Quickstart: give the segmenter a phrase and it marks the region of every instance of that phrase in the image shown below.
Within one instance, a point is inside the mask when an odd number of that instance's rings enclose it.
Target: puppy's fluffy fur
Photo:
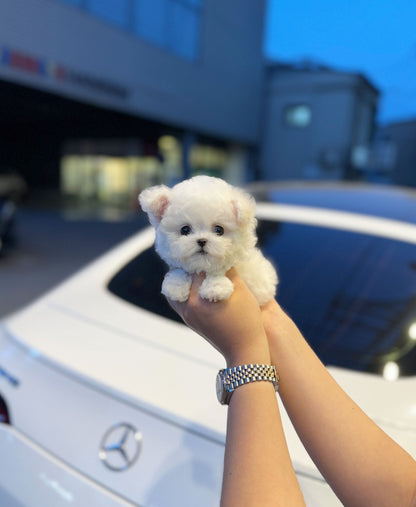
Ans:
[[[254,215],[255,209],[254,199],[242,190],[232,186],[220,179],[206,176],[197,176],[182,182],[171,188],[161,185],[148,188],[140,194],[139,201],[156,231],[156,250],[160,256],[168,265],[170,270],[165,277],[162,287],[162,293],[172,300],[184,301],[188,299],[193,273],[205,272],[206,277],[200,289],[200,296],[211,301],[217,301],[229,298],[233,291],[233,284],[225,274],[233,265],[262,306],[276,294],[277,276],[275,269],[256,247],[257,238],[255,232],[257,222]]]

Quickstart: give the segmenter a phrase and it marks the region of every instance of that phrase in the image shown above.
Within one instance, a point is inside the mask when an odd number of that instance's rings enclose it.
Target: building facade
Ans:
[[[322,66],[306,62],[298,64],[285,64],[273,63],[268,66],[267,83],[264,98],[262,125],[261,163],[263,178],[267,180],[292,179],[314,179],[339,180],[359,177],[364,155],[370,146],[373,134],[379,93],[362,75],[358,74],[341,72]]]
[[[201,172],[222,177],[237,185],[252,180],[340,179],[361,178],[369,162],[379,92],[360,74],[341,72],[311,63],[265,65],[262,52],[265,0],[52,0],[3,0],[0,5],[0,166],[14,167],[25,177],[30,186],[59,188],[66,196],[109,202],[135,202],[137,192],[147,185],[161,182],[169,184]]]
[[[134,183],[137,187],[159,180],[174,181],[199,170],[223,176],[230,180],[243,181],[249,177],[252,151],[258,145],[263,76],[263,60],[262,56],[264,1],[238,0],[124,0],[3,0],[0,6],[0,165],[14,165],[34,185],[63,185],[66,192],[81,191],[116,194]]]
[[[416,187],[416,120],[411,121],[395,122],[381,127],[378,133],[379,143],[382,147],[388,159],[388,172],[391,182],[397,185],[404,186]]]

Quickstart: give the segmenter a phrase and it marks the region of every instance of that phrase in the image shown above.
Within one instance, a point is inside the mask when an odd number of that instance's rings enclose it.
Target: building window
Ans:
[[[195,9],[191,3],[184,2],[170,1],[169,7],[168,42],[170,50],[186,59],[193,60],[197,58],[199,50],[198,44],[199,24],[199,10]]]
[[[194,60],[198,57],[199,51],[199,37],[200,31],[199,27],[201,14],[200,12],[201,0],[153,0],[151,3],[147,0],[134,0],[134,29],[137,34],[147,40],[159,46],[163,47],[185,59]]]
[[[289,106],[285,110],[284,117],[285,123],[289,126],[298,128],[302,128],[306,127],[311,123],[312,115],[311,108],[306,104],[298,104]]]
[[[132,31],[141,38],[157,46],[165,49],[187,60],[195,60],[199,57],[200,41],[201,10],[203,0],[59,0],[66,3],[83,8],[90,14],[100,18],[127,31]]]
[[[134,5],[134,31],[143,38],[157,45],[162,47],[166,45],[167,6],[166,0],[153,0],[149,2],[145,0],[135,0]]]

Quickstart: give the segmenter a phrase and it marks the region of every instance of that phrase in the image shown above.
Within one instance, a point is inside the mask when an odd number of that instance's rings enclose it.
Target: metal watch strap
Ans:
[[[247,364],[238,366],[230,368],[226,368],[219,371],[218,375],[222,382],[223,387],[226,392],[226,396],[223,396],[221,403],[224,404],[228,404],[232,394],[237,388],[248,383],[259,381],[268,381],[273,383],[275,391],[277,391],[279,386],[279,377],[274,366],[261,364]]]

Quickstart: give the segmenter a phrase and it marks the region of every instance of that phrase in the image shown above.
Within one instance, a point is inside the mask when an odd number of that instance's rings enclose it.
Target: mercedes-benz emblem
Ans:
[[[127,469],[132,466],[140,454],[142,442],[142,435],[133,425],[126,423],[117,423],[110,428],[105,434],[100,445],[99,457],[105,466],[114,471],[122,471]]]

